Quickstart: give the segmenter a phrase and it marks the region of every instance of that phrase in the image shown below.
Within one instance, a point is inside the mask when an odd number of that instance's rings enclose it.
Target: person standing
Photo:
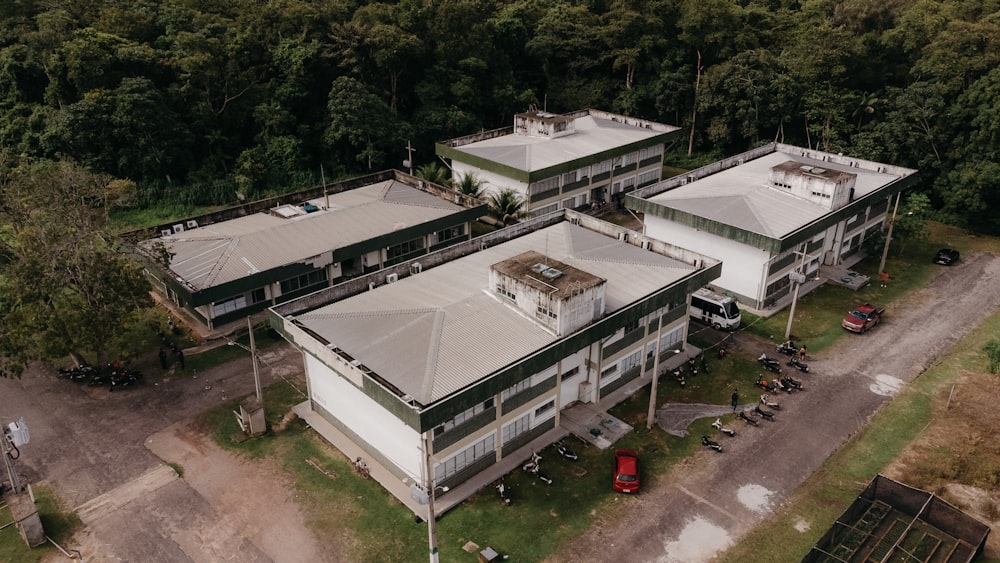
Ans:
[[[880,273],[881,285],[883,288],[887,287],[888,282],[889,278],[889,274],[888,273],[884,271]]]
[[[731,401],[734,413],[737,410],[739,401],[739,394],[738,389],[733,388],[735,389],[734,390],[731,397]]]
[[[167,355],[164,349],[160,346],[159,353],[159,358],[161,365],[162,369],[166,370],[168,368]]]
[[[798,351],[798,356],[799,362],[804,362],[806,358],[806,347],[804,344]]]
[[[183,370],[185,366],[184,355],[183,351],[179,348],[178,348],[176,352],[177,359],[179,363],[181,369]]]

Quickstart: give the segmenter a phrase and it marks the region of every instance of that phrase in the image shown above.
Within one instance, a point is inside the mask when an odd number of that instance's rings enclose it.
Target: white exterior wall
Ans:
[[[514,189],[519,194],[522,199],[526,199],[528,185],[505,176],[470,166],[468,164],[456,161],[452,161],[452,178],[458,179],[469,173],[474,174],[476,178],[483,182],[484,201],[490,195],[499,193],[502,190],[508,188]]]
[[[348,381],[306,352],[304,366],[308,381],[311,398],[339,420],[343,424],[399,467],[406,475],[419,476],[424,474],[421,456],[421,436],[414,429],[407,426]]]
[[[586,348],[570,356],[562,361],[561,366],[562,372],[564,373],[578,366],[578,372],[571,377],[562,379],[559,392],[559,408],[562,409],[579,399],[579,386],[586,378],[588,371],[584,365],[586,357]]]
[[[762,284],[770,257],[768,252],[722,237],[685,226],[666,219],[647,214],[644,219],[645,231],[646,235],[683,248],[695,249],[702,254],[721,260],[723,264],[721,276],[711,285],[761,301]]]

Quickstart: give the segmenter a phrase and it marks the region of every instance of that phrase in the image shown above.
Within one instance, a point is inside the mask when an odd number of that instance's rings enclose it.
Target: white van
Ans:
[[[706,288],[702,288],[692,293],[689,311],[689,316],[710,325],[716,329],[734,330],[739,327],[741,320],[740,312],[735,301],[732,297],[721,295]]]

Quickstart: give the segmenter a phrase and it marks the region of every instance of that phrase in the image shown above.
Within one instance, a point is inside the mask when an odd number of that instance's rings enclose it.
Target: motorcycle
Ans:
[[[110,391],[112,392],[117,388],[122,388],[134,385],[138,383],[138,373],[123,369],[119,369],[110,376]]]
[[[774,421],[774,413],[766,410],[765,409],[761,409],[759,405],[756,405],[754,409],[755,413],[770,421]]]
[[[804,373],[809,373],[809,366],[803,362],[799,361],[797,357],[792,357],[787,363],[787,365],[791,366],[800,371]]]
[[[720,346],[719,350],[718,351],[718,357],[720,360],[724,358],[727,354],[727,348],[724,346]]]
[[[563,457],[572,461],[578,460],[578,454],[573,451],[560,441],[557,441],[555,445],[558,453]]]
[[[781,408],[779,403],[769,401],[769,397],[767,393],[760,395],[760,403],[765,406],[772,409],[777,410]]]
[[[701,368],[705,373],[710,373],[710,370],[707,362],[705,358],[704,354],[699,354],[698,358],[699,357]]]
[[[780,361],[779,363],[778,360],[771,358],[764,353],[762,353],[758,360],[762,366],[766,369],[775,373],[781,373]]]
[[[732,429],[722,426],[721,419],[717,418],[712,424],[712,427],[716,428],[719,431],[731,437],[736,437],[736,431]]]
[[[687,361],[688,372],[691,377],[698,375],[698,370],[695,359],[692,355]]]
[[[672,369],[672,375],[677,382],[678,382],[682,388],[686,385],[686,382],[680,367],[677,367]]]
[[[532,452],[531,459],[522,466],[522,470],[534,475],[547,484],[551,485],[553,480],[540,471],[540,464],[541,456],[534,452]]]
[[[505,484],[502,479],[495,487],[498,491],[502,503],[507,506],[511,505],[512,501],[507,492],[507,488]]]
[[[789,356],[795,356],[797,353],[797,349],[793,341],[789,341],[776,346],[776,353],[783,354]]]
[[[745,411],[739,411],[738,417],[748,424],[755,426],[759,424],[758,420],[755,418],[747,415]]]
[[[94,376],[99,371],[91,365],[83,364],[73,368],[63,368],[59,369],[59,377],[65,377],[75,382],[82,382],[87,380]]]
[[[723,447],[719,443],[711,440],[706,435],[702,435],[701,440],[702,444],[718,452],[723,452]]]
[[[763,389],[768,392],[781,391],[785,390],[781,384],[778,380],[774,380],[768,381],[763,378],[763,374],[759,374],[755,384]]]
[[[804,390],[803,384],[799,381],[787,375],[780,378],[779,381],[790,393],[793,390]]]

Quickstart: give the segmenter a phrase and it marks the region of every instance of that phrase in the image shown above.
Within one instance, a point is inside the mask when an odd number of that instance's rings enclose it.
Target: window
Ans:
[[[502,442],[504,445],[529,429],[529,422],[530,414],[527,413],[502,428]]]
[[[559,177],[554,177],[532,183],[529,187],[529,194],[533,195],[559,188]]]
[[[489,435],[450,458],[435,466],[435,480],[441,481],[461,471],[472,464],[488,455],[494,455],[495,447],[495,433],[490,433]]]
[[[638,176],[638,184],[644,184],[654,182],[658,179],[659,169],[648,171],[643,173]]]
[[[662,144],[658,144],[650,147],[644,148],[639,150],[639,160],[646,160],[650,158],[657,157],[661,157],[663,153],[663,148],[664,148]]]
[[[387,248],[387,258],[392,259],[412,253],[424,248],[424,243],[422,238],[418,238]]]
[[[639,159],[639,152],[632,152],[622,156],[622,166],[627,166],[631,164],[637,163]]]
[[[606,160],[592,166],[592,172],[594,176],[602,173],[607,172],[611,169],[611,160]]]
[[[624,333],[627,334],[639,329],[640,325],[638,318],[637,320],[631,321],[624,326]]]
[[[624,372],[629,370],[639,365],[642,353],[641,349],[634,352],[620,361],[621,371]]]
[[[574,376],[575,375],[579,372],[579,366],[577,366],[563,373],[562,376],[563,379],[567,379]]]
[[[553,203],[536,209],[531,212],[531,217],[536,217],[559,210],[559,203]]]
[[[531,384],[530,378],[517,383],[501,392],[501,400],[505,401],[511,397],[520,393],[530,388]],[[506,438],[503,442],[507,442]]]
[[[470,408],[451,419],[434,428],[434,436],[436,437],[470,420],[477,415],[489,409],[493,409],[495,399],[491,398],[482,403]]]
[[[265,290],[261,287],[246,294],[231,298],[223,301],[217,302],[212,305],[212,318],[247,307],[252,304],[259,303],[266,300]]]
[[[577,181],[577,172],[576,170],[563,174],[562,181],[563,185],[569,184],[573,183]]]
[[[536,305],[536,313],[539,318],[544,317],[548,317],[552,319],[556,319],[557,317],[556,313],[550,309],[548,304],[544,305]]]
[[[325,283],[327,279],[327,273],[325,269],[319,269],[308,273],[292,278],[283,281],[279,283],[282,294],[290,293],[298,290]]]
[[[505,288],[498,286],[496,290],[497,293],[502,296],[513,301],[516,301],[516,294],[510,291]]]
[[[461,237],[465,235],[465,225],[463,224],[436,232],[437,240],[439,243]]]
[[[554,409],[555,404],[555,400],[552,399],[541,406],[535,409],[534,414],[536,420],[549,411]]]

